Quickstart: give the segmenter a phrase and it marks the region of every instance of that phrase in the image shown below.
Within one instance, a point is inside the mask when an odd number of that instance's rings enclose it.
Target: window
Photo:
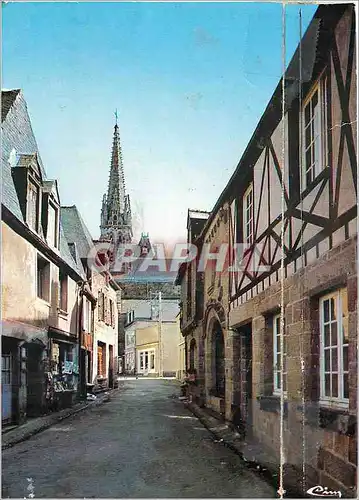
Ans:
[[[273,361],[274,367],[273,374],[274,378],[273,383],[273,393],[277,394],[281,393],[282,389],[281,382],[281,372],[282,368],[281,364],[282,360],[281,332],[280,327],[281,315],[277,315],[273,317]],[[286,349],[286,340],[285,329],[283,332],[283,391],[286,395],[287,389],[287,379],[286,356],[287,354]]]
[[[11,365],[11,355],[9,354],[2,354],[2,384],[5,385],[10,385],[11,383],[12,368]]]
[[[129,324],[133,322],[134,320],[134,311],[130,310],[132,311],[127,311],[127,315],[126,320],[127,324]]]
[[[28,225],[32,230],[37,231],[38,227],[38,187],[33,183],[29,181],[27,192],[26,220]]]
[[[47,243],[52,247],[58,248],[57,247],[57,211],[55,207],[50,203],[49,202],[48,215],[47,236]]]
[[[50,297],[50,266],[49,262],[38,255],[37,260],[37,296],[44,300],[49,301]]]
[[[303,158],[304,171],[303,172],[303,183],[305,188],[313,182],[325,166],[326,160],[326,123],[327,119],[326,114],[327,110],[326,95],[326,79],[322,79],[313,89],[304,103],[302,116]]]
[[[138,359],[139,373],[154,372],[155,370],[155,351],[156,350],[152,349],[150,350],[140,351],[138,357]]]
[[[320,365],[320,376],[321,400],[324,402],[332,402],[348,404],[349,397],[348,362],[348,321],[347,290],[343,289],[321,298],[320,303],[320,344],[321,348]]]
[[[250,245],[253,243],[253,228],[254,224],[253,205],[253,188],[252,183],[245,193],[243,197],[243,243]]]
[[[60,269],[59,274],[59,308],[63,311],[67,312],[68,302],[68,276],[65,274]]]

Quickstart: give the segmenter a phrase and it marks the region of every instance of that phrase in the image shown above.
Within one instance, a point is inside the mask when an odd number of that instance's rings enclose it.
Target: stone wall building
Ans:
[[[320,5],[285,73],[285,82],[280,81],[232,177],[222,193],[195,242],[200,247],[209,244],[211,252],[218,251],[219,244],[228,243],[227,264],[222,272],[216,272],[212,265],[206,267],[203,280],[194,263],[182,266],[177,281],[182,282],[183,306],[182,330],[186,337],[188,364],[197,369],[198,379],[195,397],[235,424],[247,442],[258,443],[279,467],[283,446],[284,486],[295,483],[304,496],[309,487],[320,484],[348,496],[355,496],[357,456],[357,158],[356,140],[357,132],[355,18],[354,5]],[[203,309],[197,301],[204,286]],[[285,110],[281,109],[283,86],[285,90]]]
[[[61,207],[61,219],[66,238],[69,243],[74,259],[84,270],[89,288],[93,296],[92,302],[85,298],[83,303],[82,326],[81,336],[82,340],[82,361],[81,365],[84,383],[89,390],[92,385],[96,389],[107,387],[113,387],[117,378],[118,368],[117,364],[118,356],[118,319],[120,311],[121,297],[120,287],[116,284],[108,269],[102,269],[94,264],[92,254],[96,245],[76,206]],[[99,251],[96,256],[101,257]]]
[[[24,97],[20,90],[2,91],[2,405],[2,423],[20,422],[28,416],[35,416],[54,408],[70,404],[78,397],[79,379],[78,341],[79,337],[80,292],[91,299],[90,291],[79,286],[85,279],[83,268],[76,264],[64,234],[60,216],[60,200],[57,181],[47,179],[33,132]]]

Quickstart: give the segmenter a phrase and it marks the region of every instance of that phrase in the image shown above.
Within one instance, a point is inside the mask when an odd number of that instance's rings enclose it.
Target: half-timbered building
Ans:
[[[205,353],[205,379],[204,390],[206,405],[219,408],[228,420],[235,420],[247,439],[260,444],[279,464],[282,451],[285,481],[298,479],[298,486],[304,493],[311,486],[319,484],[349,495],[353,494],[356,480],[357,330],[357,136],[355,13],[353,5],[320,5],[256,128],[235,172],[219,198],[198,239],[211,244],[228,242],[230,266],[218,276],[209,269],[205,271],[204,317],[202,331]],[[222,234],[220,229],[227,219],[228,230]],[[208,284],[212,273],[213,287]],[[182,297],[186,303],[188,290]]]

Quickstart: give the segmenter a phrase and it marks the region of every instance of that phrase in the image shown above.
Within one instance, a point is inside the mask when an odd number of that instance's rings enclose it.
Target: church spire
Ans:
[[[113,144],[112,149],[111,164],[107,199],[108,203],[112,204],[114,209],[123,212],[125,207],[125,185],[122,152],[120,143],[119,128],[117,122],[117,110],[115,114],[116,118],[116,121],[114,129]]]
[[[131,211],[129,195],[126,195],[124,173],[118,122],[117,109],[115,115],[115,122],[112,148],[110,172],[108,186],[107,195],[103,196],[101,216],[101,235],[100,239],[105,240],[110,240],[115,244],[126,242],[130,242],[132,238],[132,230]]]

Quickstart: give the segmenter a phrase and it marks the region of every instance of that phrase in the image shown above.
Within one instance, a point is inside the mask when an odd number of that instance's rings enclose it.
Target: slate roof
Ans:
[[[65,236],[68,242],[76,244],[76,251],[80,258],[87,258],[90,251],[94,247],[93,239],[75,204],[72,206],[62,206],[60,212],[60,218],[64,231]]]
[[[20,89],[13,89],[15,90],[6,91],[2,91],[1,104],[1,121],[3,122],[5,119],[8,113],[16,98],[20,92]]]
[[[20,222],[25,223],[22,214],[17,193],[15,187],[12,174],[12,168],[19,166],[18,161],[23,162],[36,155],[41,171],[42,178],[46,188],[55,181],[46,181],[46,173],[44,168],[42,162],[28,112],[26,102],[20,89],[14,90],[2,91],[2,122],[1,126],[2,130],[1,167],[2,186],[1,199],[2,203]],[[60,220],[60,257],[77,273],[83,277],[83,269],[76,264],[69,249]],[[9,163],[10,158],[14,150],[14,164]],[[42,227],[39,233],[39,237],[43,238]]]

